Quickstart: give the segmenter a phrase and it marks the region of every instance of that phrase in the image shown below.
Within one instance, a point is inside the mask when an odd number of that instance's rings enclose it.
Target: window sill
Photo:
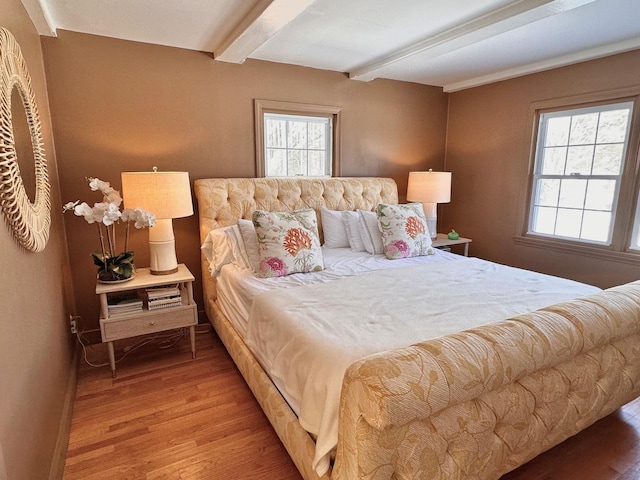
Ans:
[[[514,244],[530,247],[539,248],[577,255],[635,265],[640,265],[640,252],[624,252],[612,250],[608,247],[601,247],[563,240],[559,240],[530,236],[513,236]]]

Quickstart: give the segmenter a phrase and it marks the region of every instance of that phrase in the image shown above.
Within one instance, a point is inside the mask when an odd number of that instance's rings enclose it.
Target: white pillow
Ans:
[[[260,256],[260,263],[257,275],[265,278],[282,276],[297,273],[317,272],[324,269],[323,257],[318,234],[317,216],[315,210],[309,208],[290,212],[271,212],[256,210],[253,214],[253,220],[258,240],[258,248]]]
[[[228,245],[232,252],[233,262],[241,268],[251,270],[251,266],[249,262],[248,256],[243,239],[240,232],[239,228],[236,223],[235,227],[225,231]]]
[[[384,253],[382,235],[378,225],[377,214],[373,212],[358,210],[358,213],[360,217],[359,227],[360,235],[366,251],[372,254],[380,254]]]
[[[328,209],[322,205],[321,210],[321,217],[324,240],[324,246],[328,248],[342,248],[350,246],[344,222],[342,216],[342,212]]]
[[[210,231],[201,247],[203,253],[209,262],[209,270],[212,276],[217,276],[224,265],[237,262],[236,255],[239,254],[238,248],[233,248],[230,243],[227,235],[229,231],[235,230],[239,234],[237,226],[233,226],[218,228]]]
[[[435,254],[421,203],[410,203],[401,205],[391,204],[379,204],[376,208],[376,212],[383,242],[383,248],[385,255],[388,259],[395,259]]]
[[[360,235],[359,226],[360,221],[358,212],[352,211],[343,211],[341,212],[348,239],[349,246],[352,251],[357,252],[366,251]]]
[[[246,256],[246,260],[249,267],[254,273],[258,273],[260,269],[260,258],[258,250],[257,234],[253,223],[251,220],[239,219],[237,224],[244,244],[244,248]]]

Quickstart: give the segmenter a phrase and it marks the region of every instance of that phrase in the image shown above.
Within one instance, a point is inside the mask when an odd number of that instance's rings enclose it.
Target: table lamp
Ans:
[[[422,203],[429,231],[433,240],[437,237],[437,203],[449,203],[451,194],[451,172],[435,172],[430,169],[427,171],[418,171],[409,173],[407,193],[406,197],[408,201]]]
[[[178,268],[175,250],[175,240],[172,223],[172,219],[185,217],[193,214],[193,207],[188,172],[159,172],[155,166],[152,172],[122,172],[121,176],[122,184],[123,200],[126,208],[133,208],[140,207],[156,215],[156,221],[155,226],[149,228],[150,264],[151,275],[164,275],[177,272]]]

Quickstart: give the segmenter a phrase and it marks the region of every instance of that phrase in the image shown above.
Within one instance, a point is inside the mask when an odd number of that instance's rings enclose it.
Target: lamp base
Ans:
[[[149,228],[150,266],[150,273],[153,275],[167,275],[178,272],[178,268],[175,250],[175,238],[173,232],[172,223],[172,219],[157,219],[155,226]]]
[[[161,270],[156,270],[150,269],[150,273],[153,275],[169,275],[175,273],[177,273],[178,269],[178,267],[174,267],[176,268],[169,270],[165,270],[159,271]]]
[[[433,240],[437,238],[437,203],[422,203],[425,216],[428,230],[430,235]]]

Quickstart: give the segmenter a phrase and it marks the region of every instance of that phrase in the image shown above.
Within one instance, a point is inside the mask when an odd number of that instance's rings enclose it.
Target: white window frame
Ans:
[[[530,104],[529,131],[533,135],[529,137],[530,152],[528,174],[523,177],[521,189],[520,208],[517,215],[519,227],[513,238],[515,244],[530,247],[542,248],[564,253],[575,254],[636,265],[640,265],[640,247],[635,246],[640,235],[640,86],[536,102]],[[546,112],[565,111],[601,105],[625,103],[633,102],[634,106],[631,116],[627,147],[618,191],[616,196],[617,202],[610,241],[602,243],[587,242],[572,238],[546,236],[530,232],[531,212],[535,171],[535,162],[538,144],[538,134],[540,126],[540,115]]]
[[[265,119],[265,116],[278,115],[291,119],[329,119],[329,129],[331,145],[328,152],[330,157],[327,167],[330,169],[325,176],[341,176],[340,157],[340,107],[321,105],[305,104],[256,99],[254,103],[256,155],[256,177],[266,177],[266,171]]]
[[[639,194],[635,210],[635,216],[633,224],[633,229],[629,249],[636,252],[640,253],[640,196]]]
[[[531,185],[531,198],[527,233],[559,239],[568,239],[580,242],[607,245],[611,245],[613,234],[621,182],[626,162],[631,124],[633,116],[634,104],[633,100],[623,102],[578,108],[573,108],[549,112],[539,112],[539,120],[533,178]],[[556,118],[569,116],[574,117],[587,114],[600,113],[623,109],[630,110],[624,141],[620,171],[616,174],[584,174],[566,171],[562,174],[546,174],[541,171],[544,165],[543,153],[546,147],[546,143],[549,121]],[[539,181],[547,179],[563,181],[576,179],[588,181],[593,180],[615,180],[615,187],[611,210],[611,217],[606,240],[600,241],[592,239],[571,237],[556,233],[558,228],[557,219],[554,228],[554,233],[544,233],[533,230],[536,222],[536,207],[545,207],[537,202],[539,190],[538,189]],[[595,156],[595,148],[606,144],[595,141],[584,145],[573,145],[568,142],[555,146],[569,149],[570,147],[593,146]],[[574,207],[569,209],[581,212],[584,219],[584,212],[592,211],[583,204],[581,207]],[[560,207],[559,200],[554,207],[558,209],[568,209]]]

